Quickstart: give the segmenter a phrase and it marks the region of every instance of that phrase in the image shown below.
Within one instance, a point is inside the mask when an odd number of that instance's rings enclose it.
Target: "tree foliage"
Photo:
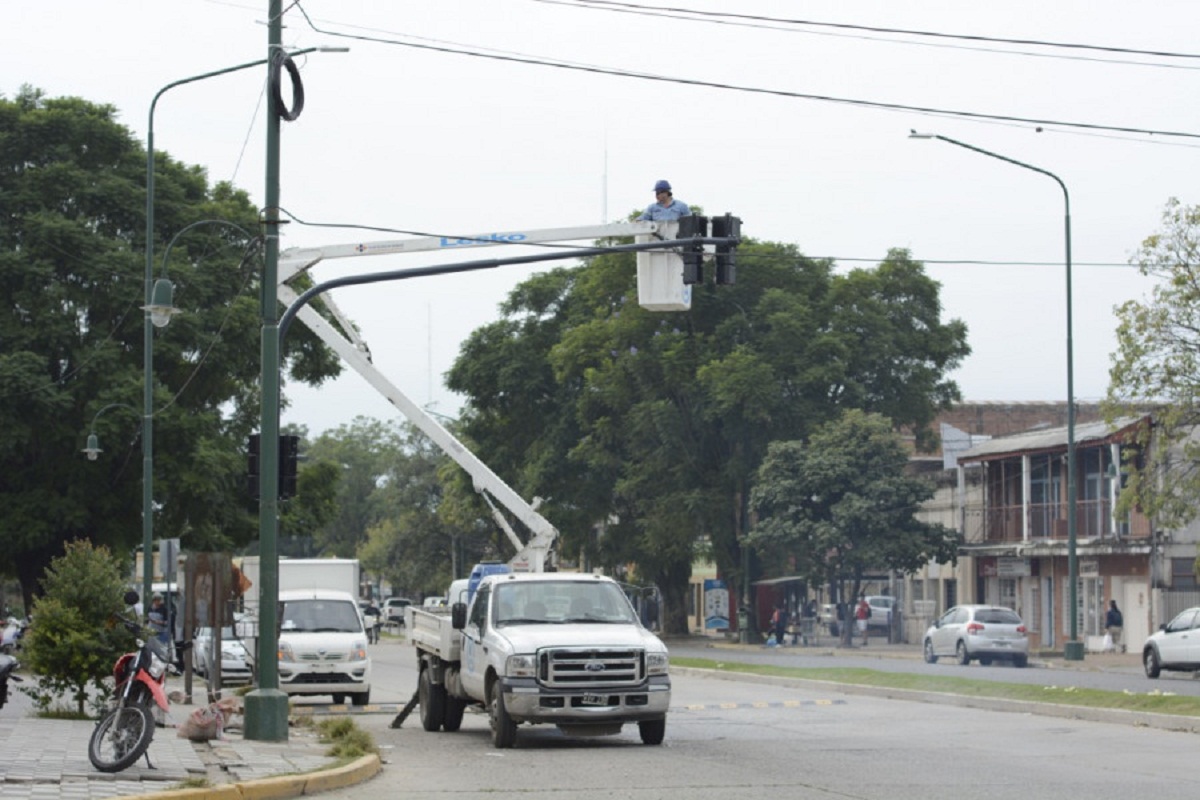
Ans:
[[[124,559],[141,539],[141,415],[142,411],[145,268],[145,150],[116,119],[116,109],[77,98],[50,99],[27,87],[13,100],[0,99],[0,285],[5,299],[0,318],[0,541],[20,581],[28,603],[44,570],[65,542],[83,538],[105,544]],[[181,229],[203,219],[229,223],[198,226],[174,241],[169,264],[154,265],[175,283],[175,305],[185,312],[155,334],[153,343],[154,523],[157,536],[182,539],[188,550],[227,550],[246,543],[257,529],[245,498],[244,443],[257,418],[259,362],[246,354],[259,352],[258,255],[234,225],[256,235],[258,214],[245,193],[223,183],[210,186],[202,169],[156,155],[155,250],[160,256]],[[286,344],[285,369],[296,379],[317,383],[339,371],[334,356],[306,331],[297,331]],[[79,455],[89,432],[96,432],[103,451],[96,462]]]
[[[1111,357],[1110,381],[1104,407],[1108,421],[1153,410],[1156,425],[1141,429],[1139,454],[1124,465],[1129,475],[1120,503],[1127,509],[1134,504],[1165,527],[1184,525],[1193,520],[1200,495],[1200,441],[1194,436],[1200,421],[1200,206],[1186,206],[1171,198],[1162,215],[1162,230],[1145,238],[1135,258],[1142,274],[1159,278],[1147,302],[1129,301],[1117,308],[1117,349]]]
[[[859,594],[864,573],[883,567],[911,573],[935,559],[943,563],[954,563],[958,542],[957,533],[943,526],[919,521],[914,514],[922,502],[933,496],[934,488],[929,482],[904,475],[909,453],[888,419],[881,415],[849,410],[815,431],[807,442],[783,441],[772,443],[759,470],[751,501],[759,517],[750,534],[750,544],[777,563],[792,563],[788,570],[816,586],[830,586],[850,580],[852,598]]]
[[[25,638],[23,661],[38,677],[38,687],[30,692],[41,711],[47,711],[54,700],[65,695],[76,704],[77,712],[82,715],[89,696],[89,687],[96,690],[101,700],[112,692],[105,683],[118,656],[133,646],[133,637],[122,627],[106,626],[110,616],[124,608],[122,599],[125,589],[120,563],[106,548],[93,546],[84,539],[66,544],[63,555],[53,560],[44,577],[44,594],[35,601],[33,615],[35,621]]]
[[[448,386],[470,398],[464,427],[485,459],[525,497],[544,497],[542,512],[562,530],[562,553],[619,571],[633,562],[638,580],[656,583],[664,593],[666,630],[682,631],[687,584],[698,541],[706,539],[723,575],[740,578],[753,474],[774,439],[803,439],[815,426],[852,406],[878,411],[915,430],[924,444],[934,415],[958,397],[957,387],[943,376],[968,352],[963,323],[941,321],[937,286],[904,251],[894,251],[875,269],[838,274],[831,263],[803,258],[792,245],[750,242],[742,245],[737,285],[697,287],[689,313],[648,313],[637,304],[632,255],[601,255],[581,267],[557,269],[525,281],[502,304],[502,319],[473,332],[448,375]]]

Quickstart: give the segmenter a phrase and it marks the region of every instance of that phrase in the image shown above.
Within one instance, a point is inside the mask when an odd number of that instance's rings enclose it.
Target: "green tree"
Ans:
[[[543,513],[563,531],[562,550],[619,571],[623,563],[637,563],[637,579],[656,583],[664,593],[666,630],[683,631],[685,591],[698,540],[705,538],[723,574],[740,580],[754,565],[742,550],[749,528],[749,494],[755,471],[772,440],[803,439],[815,426],[851,406],[881,412],[917,432],[919,443],[928,443],[933,416],[958,397],[957,387],[943,376],[969,352],[963,323],[941,321],[938,287],[904,251],[892,251],[876,269],[837,274],[830,262],[806,259],[790,245],[748,242],[742,246],[737,285],[696,288],[690,313],[650,313],[637,306],[632,256],[608,255],[590,259],[584,267],[559,269],[524,282],[501,307],[504,318],[473,333],[448,376],[448,386],[471,398],[464,428],[485,459],[525,497],[544,497]]]
[[[1111,356],[1110,381],[1104,405],[1105,415],[1110,422],[1118,417],[1139,415],[1153,409],[1155,424],[1141,429],[1139,454],[1123,466],[1130,476],[1120,498],[1125,509],[1136,506],[1164,527],[1184,526],[1195,518],[1200,494],[1200,443],[1193,434],[1200,423],[1200,206],[1185,206],[1172,197],[1162,212],[1162,230],[1145,238],[1135,258],[1141,273],[1158,279],[1147,302],[1129,301],[1117,308],[1117,351]]]
[[[25,639],[23,661],[38,677],[38,687],[30,692],[38,707],[45,713],[56,698],[66,695],[76,704],[77,713],[84,713],[91,685],[103,700],[112,692],[105,683],[118,656],[133,646],[133,637],[122,627],[106,626],[111,615],[122,610],[125,589],[120,563],[106,548],[93,546],[85,540],[66,543],[63,555],[52,561],[43,579],[45,593],[35,601],[33,612],[35,622]]]
[[[814,432],[806,444],[799,441],[773,442],[758,471],[751,502],[759,517],[749,536],[750,545],[777,563],[794,562],[794,571],[814,585],[833,585],[849,580],[851,598],[860,594],[863,575],[870,569],[892,569],[911,573],[935,559],[943,563],[954,562],[958,543],[957,533],[941,525],[921,522],[914,516],[921,503],[933,496],[934,487],[927,481],[904,475],[909,453],[885,416],[850,409]],[[850,632],[847,625],[844,638],[848,642]]]
[[[6,301],[0,323],[0,544],[14,566],[28,604],[46,567],[67,541],[83,538],[107,545],[124,559],[141,539],[140,413],[143,378],[145,152],[110,107],[75,98],[50,99],[26,87],[12,101],[0,97],[0,286]],[[162,537],[182,538],[188,550],[227,550],[246,543],[258,529],[244,499],[244,443],[257,418],[258,359],[245,356],[259,351],[258,252],[247,248],[246,237],[226,225],[204,225],[177,240],[166,272],[176,285],[175,304],[185,312],[155,334],[153,372],[155,531]],[[186,225],[216,218],[256,232],[258,215],[246,194],[223,182],[210,187],[202,168],[182,164],[161,153],[156,157],[156,253]],[[291,378],[317,384],[340,369],[333,354],[306,330],[297,330],[285,345],[284,368]],[[104,452],[96,463],[79,456],[96,413],[110,403],[123,404],[94,420]]]

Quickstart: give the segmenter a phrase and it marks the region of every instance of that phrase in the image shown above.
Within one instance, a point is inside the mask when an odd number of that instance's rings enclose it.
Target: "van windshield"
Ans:
[[[361,633],[362,629],[357,610],[352,602],[334,600],[305,599],[285,602],[281,618],[280,630],[294,632],[336,632]]]

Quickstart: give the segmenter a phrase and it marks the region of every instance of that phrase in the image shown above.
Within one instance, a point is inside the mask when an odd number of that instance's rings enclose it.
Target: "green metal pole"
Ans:
[[[1076,420],[1074,397],[1073,364],[1072,273],[1072,259],[1069,192],[1064,182],[1052,172],[939,134],[925,134],[912,131],[909,138],[936,139],[1048,176],[1058,184],[1064,196],[1065,214],[1066,327],[1067,367],[1067,495],[1069,599],[1069,639],[1064,646],[1064,659],[1078,661],[1084,660],[1084,644],[1078,639],[1077,503],[1076,456],[1075,433]]]
[[[142,425],[143,483],[142,514],[143,518],[143,560],[142,591],[143,608],[148,612],[153,576],[153,391],[152,387],[154,338],[150,312],[146,310],[144,318],[144,373]],[[153,300],[155,223],[154,216],[155,182],[154,117],[157,103],[164,93],[177,86],[264,64],[268,61],[261,59],[173,81],[162,87],[153,97],[148,114],[146,158],[145,257],[145,306],[150,306]]]
[[[280,149],[280,117],[275,92],[268,90],[266,175],[264,225],[265,245],[265,264],[262,282],[260,469],[260,551],[259,626],[256,657],[258,688],[246,696],[244,737],[251,740],[287,741],[287,694],[279,690],[278,657],[278,457],[280,392],[277,282],[279,249]],[[268,60],[281,50],[281,0],[270,0]]]

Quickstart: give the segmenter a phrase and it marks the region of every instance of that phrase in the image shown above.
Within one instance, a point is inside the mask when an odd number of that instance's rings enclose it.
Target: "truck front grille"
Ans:
[[[623,686],[633,686],[642,683],[645,675],[644,654],[641,649],[556,648],[539,651],[538,659],[538,675],[540,683],[550,688],[560,689]]]

